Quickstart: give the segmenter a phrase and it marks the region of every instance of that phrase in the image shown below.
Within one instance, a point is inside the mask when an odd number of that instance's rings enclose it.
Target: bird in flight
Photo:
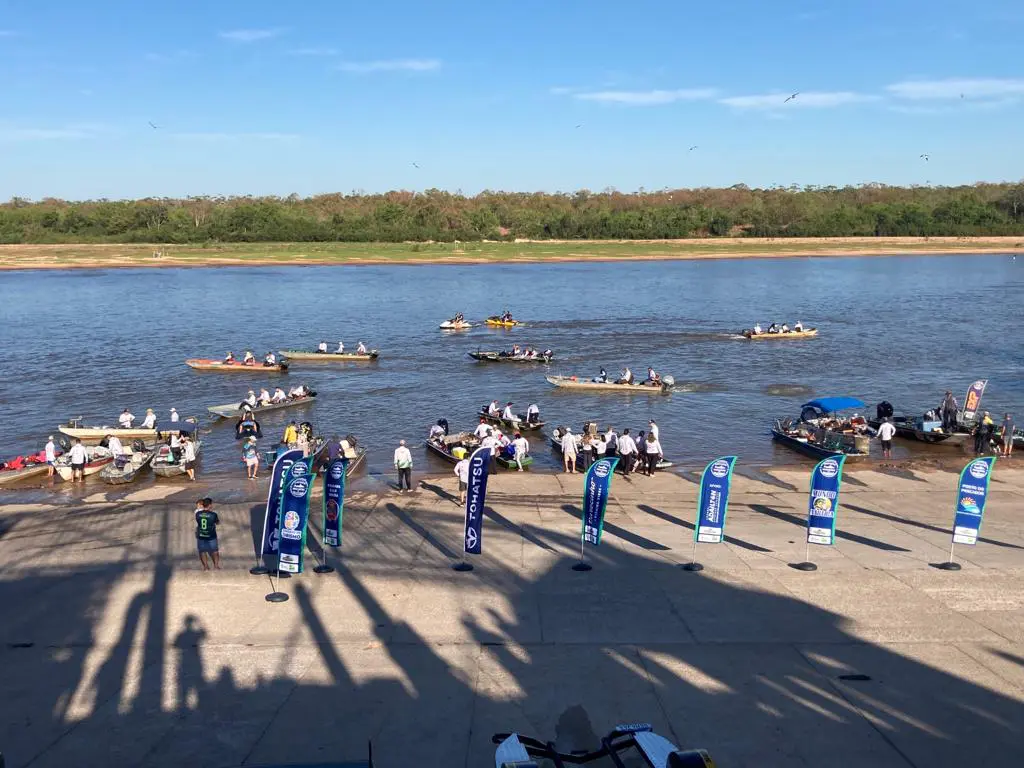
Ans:
[[[159,127],[151,121],[147,121],[149,125],[152,129],[157,130]]]
[[[577,129],[583,127],[583,124],[578,124],[574,127]]]
[[[929,161],[930,157],[927,153],[923,153],[919,155],[920,158],[925,160],[926,162]]]
[[[419,165],[415,162],[412,162],[412,166],[415,168],[419,169]]]
[[[785,99],[783,103],[788,103],[788,102],[796,99],[800,92],[795,92],[789,96]]]
[[[688,151],[692,151],[698,148],[698,145],[692,145],[694,146],[690,146]]]

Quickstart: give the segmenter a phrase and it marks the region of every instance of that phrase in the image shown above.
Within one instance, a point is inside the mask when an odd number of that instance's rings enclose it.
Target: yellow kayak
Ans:
[[[521,321],[512,320],[506,321],[496,316],[486,318],[485,324],[489,326],[494,327],[510,328],[522,325]]]
[[[818,332],[816,328],[810,328],[799,331],[792,331],[773,333],[764,332],[756,334],[749,330],[744,330],[742,335],[749,340],[769,340],[814,338]]]

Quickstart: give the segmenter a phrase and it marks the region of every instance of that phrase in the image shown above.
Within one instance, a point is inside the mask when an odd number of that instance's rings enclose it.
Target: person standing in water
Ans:
[[[564,433],[561,438],[561,444],[563,459],[564,471],[567,473],[576,473],[576,468],[577,446],[575,436],[571,433],[571,429],[566,427]]]
[[[878,435],[883,453],[883,458],[891,458],[892,440],[896,433],[896,428],[887,416],[878,428]]]
[[[1014,441],[1014,437],[1015,427],[1011,413],[1006,412],[1001,427],[1001,434],[1003,450],[1003,456],[1007,458],[1011,457]]]

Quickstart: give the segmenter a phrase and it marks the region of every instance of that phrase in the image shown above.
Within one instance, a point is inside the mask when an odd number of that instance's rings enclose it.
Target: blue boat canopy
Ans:
[[[827,397],[817,398],[804,404],[801,408],[813,407],[827,413],[849,409],[863,409],[867,405],[862,401],[853,397],[844,396],[840,397]]]

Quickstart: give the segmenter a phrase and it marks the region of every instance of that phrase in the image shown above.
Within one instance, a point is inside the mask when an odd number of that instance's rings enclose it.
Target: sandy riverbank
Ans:
[[[735,238],[646,241],[537,241],[458,243],[240,243],[205,246],[148,244],[50,244],[0,245],[0,270],[79,269],[302,265],[467,264],[643,260],[680,260],[761,258],[977,254],[1024,254],[1024,237],[939,237],[935,238],[795,238],[789,239]]]

